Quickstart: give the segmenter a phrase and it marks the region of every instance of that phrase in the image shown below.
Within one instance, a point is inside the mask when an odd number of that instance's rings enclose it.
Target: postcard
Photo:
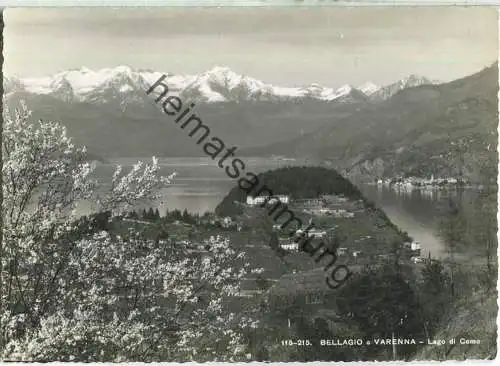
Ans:
[[[10,8],[3,11],[2,238],[0,246],[0,359],[5,361],[114,362],[223,362],[398,361],[495,359],[497,352],[497,326],[498,24],[498,10],[485,7],[279,7],[63,8]]]

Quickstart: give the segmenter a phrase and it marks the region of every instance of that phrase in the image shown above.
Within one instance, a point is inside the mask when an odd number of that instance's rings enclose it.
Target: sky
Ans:
[[[178,74],[197,74],[216,66],[226,66],[238,73],[254,77],[268,83],[290,86],[316,83],[333,87],[349,84],[358,85],[367,81],[384,85],[414,73],[433,79],[448,81],[474,73],[498,59],[498,14],[494,8],[471,7],[327,8],[281,8],[61,8],[31,9],[10,8],[5,11],[4,48],[4,74],[25,77],[45,76],[67,69],[84,67],[98,69],[122,65]]]

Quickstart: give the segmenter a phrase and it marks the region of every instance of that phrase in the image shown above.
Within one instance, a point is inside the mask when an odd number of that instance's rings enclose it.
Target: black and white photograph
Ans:
[[[255,362],[490,360],[497,358],[497,257],[498,95],[498,11],[491,7],[374,7],[277,7],[10,8],[2,10],[2,193],[0,257],[0,361],[45,362]]]

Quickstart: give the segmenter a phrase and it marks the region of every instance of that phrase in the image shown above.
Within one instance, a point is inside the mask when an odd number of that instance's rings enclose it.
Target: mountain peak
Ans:
[[[428,79],[422,76],[414,74],[410,74],[410,75],[400,80],[401,83],[406,87],[412,87],[427,84],[432,84],[431,80]]]
[[[73,69],[69,69],[68,71],[77,71],[82,73],[83,74],[89,73],[90,72],[94,72],[87,67],[83,66],[82,67]]]
[[[77,72],[85,74],[86,73],[90,73],[94,72],[90,69],[84,66],[83,66],[79,68],[72,68],[62,72],[61,72],[57,74],[61,74],[71,72]]]
[[[197,80],[209,80],[222,83],[226,83],[231,81],[234,82],[238,82],[245,77],[235,72],[228,67],[222,66],[216,66],[198,75]]]
[[[350,93],[354,89],[351,85],[347,84],[344,85],[337,89],[337,92],[341,94],[346,94]]]
[[[132,73],[134,71],[130,66],[126,65],[120,65],[116,67],[115,66],[114,70],[119,73]]]
[[[226,81],[229,79],[235,79],[239,80],[244,78],[243,76],[235,72],[231,69],[229,67],[223,66],[216,66],[199,75],[199,78],[210,78],[216,80],[221,80]]]
[[[236,74],[232,69],[226,66],[214,66],[209,70],[204,73],[208,73],[227,74],[229,73]]]
[[[172,92],[180,94],[191,99],[205,102],[248,101],[276,101],[308,98],[326,101],[332,101],[353,102],[366,100],[367,97],[374,100],[381,100],[389,98],[401,89],[433,82],[419,75],[411,75],[391,85],[381,88],[371,82],[367,82],[356,88],[348,84],[344,85],[337,89],[324,86],[318,83],[312,83],[307,86],[297,86],[287,87],[268,84],[254,78],[236,73],[228,66],[216,65],[204,72],[196,75],[175,75],[148,70],[135,69],[128,65],[119,65],[115,67],[92,70],[84,66],[78,69],[71,69],[57,73],[49,77],[16,79],[5,79],[6,92],[24,90],[36,94],[48,94],[58,97],[73,95],[77,100],[98,101],[103,95],[105,99],[116,98],[136,100],[141,100],[143,96],[138,95],[141,91],[146,89],[162,75],[166,75],[169,88]]]
[[[385,100],[390,98],[397,93],[403,89],[415,87],[423,85],[432,84],[436,83],[430,80],[425,77],[415,74],[411,74],[396,82],[378,89],[378,90],[370,95],[371,99],[376,100]]]
[[[369,80],[358,87],[356,88],[365,94],[365,95],[369,96],[371,95],[380,89],[381,88]]]

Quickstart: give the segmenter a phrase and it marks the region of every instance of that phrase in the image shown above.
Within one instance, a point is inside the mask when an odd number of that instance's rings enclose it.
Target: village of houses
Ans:
[[[275,293],[282,300],[294,295],[287,283],[293,283],[295,288],[302,286],[306,303],[318,304],[325,293],[324,285],[324,271],[321,267],[312,266],[307,254],[300,252],[299,244],[292,239],[288,230],[282,230],[280,222],[275,222],[272,228],[277,237],[281,251],[286,253],[284,260],[277,260],[277,253],[269,245],[269,238],[257,235],[255,228],[242,218],[220,217],[213,213],[207,213],[203,215],[180,215],[172,217],[168,215],[160,218],[161,225],[164,229],[159,231],[157,223],[139,218],[123,218],[127,223],[140,225],[149,228],[160,245],[183,245],[187,254],[202,257],[208,253],[202,242],[210,236],[227,235],[235,246],[241,247],[251,257],[254,265],[266,269],[260,276],[244,279],[238,298],[250,298],[264,292]],[[278,201],[288,206],[305,224],[314,222],[314,227],[307,232],[308,236],[314,236],[314,241],[327,241],[342,231],[347,240],[340,240],[344,245],[337,248],[337,254],[340,260],[352,267],[360,267],[366,264],[390,258],[393,254],[387,239],[385,245],[381,245],[381,238],[390,232],[380,218],[369,217],[361,202],[354,202],[340,196],[326,195],[309,199],[294,199],[287,195],[278,195],[270,197],[261,196],[248,198],[243,208],[261,218],[266,212],[262,205],[271,205]],[[406,240],[400,259],[410,263],[424,263],[427,259],[420,256],[421,248],[420,243]]]
[[[341,231],[345,236],[341,242],[345,244],[337,248],[337,253],[340,262],[345,263],[355,271],[360,269],[367,264],[393,258],[391,239],[386,239],[384,245],[380,245],[383,239],[391,232],[377,215],[370,215],[361,201],[352,201],[340,196],[330,195],[323,195],[317,198],[301,199],[294,199],[288,195],[276,195],[271,197],[247,197],[246,206],[249,210],[258,209],[264,204],[273,205],[277,201],[287,205],[305,224],[314,222],[315,226],[308,231],[308,236],[314,236],[315,241],[327,241]],[[280,248],[288,253],[283,260],[290,265],[285,274],[279,275],[265,271],[263,275],[270,285],[269,289],[263,289],[248,280],[238,296],[250,298],[266,291],[269,300],[272,307],[279,308],[294,303],[301,298],[305,306],[321,309],[323,305],[331,295],[331,291],[325,286],[324,271],[322,267],[301,267],[296,263],[304,260],[309,255],[300,252],[299,244],[290,237],[288,229],[283,230],[279,221],[273,225],[273,231],[277,234]],[[427,258],[421,258],[421,247],[420,243],[410,240],[403,242],[403,247],[400,254],[400,260],[419,267],[425,264]],[[264,257],[275,255],[270,248],[248,248],[258,250],[262,261]],[[334,318],[335,309],[330,309]]]
[[[442,187],[454,187],[466,185],[467,181],[463,178],[449,177],[440,178],[436,178],[432,174],[430,178],[424,177],[414,177],[412,176],[408,177],[386,178],[385,179],[381,178],[375,181],[378,186],[390,186],[396,188],[412,190],[413,189],[426,189]]]
[[[339,219],[346,220],[355,220],[356,212],[365,211],[360,209],[351,211],[346,208],[349,204],[348,199],[333,195],[323,195],[317,198],[307,199],[298,199],[292,200],[290,196],[286,195],[276,195],[271,197],[261,196],[254,197],[248,196],[246,202],[248,206],[260,206],[266,203],[272,205],[277,201],[287,205],[295,212],[301,212],[309,216],[309,222],[322,223],[322,227],[316,227],[307,231],[308,237],[313,237],[320,240],[326,238],[329,233],[334,233],[337,227],[336,223]],[[422,262],[424,259],[420,257],[421,249],[421,244],[414,241],[408,241],[404,243],[408,257],[412,262],[417,263]],[[299,244],[291,239],[289,235],[281,235],[279,238],[281,248],[289,252],[299,252]],[[357,250],[346,247],[337,247],[337,255],[342,256],[350,256],[354,259],[361,259],[364,255],[363,250]],[[277,223],[273,225],[273,229],[279,233],[281,229],[281,224]],[[370,235],[359,239],[358,242],[364,239],[371,239]],[[378,254],[378,257],[385,257],[385,254]],[[297,233],[301,232],[300,228]]]

